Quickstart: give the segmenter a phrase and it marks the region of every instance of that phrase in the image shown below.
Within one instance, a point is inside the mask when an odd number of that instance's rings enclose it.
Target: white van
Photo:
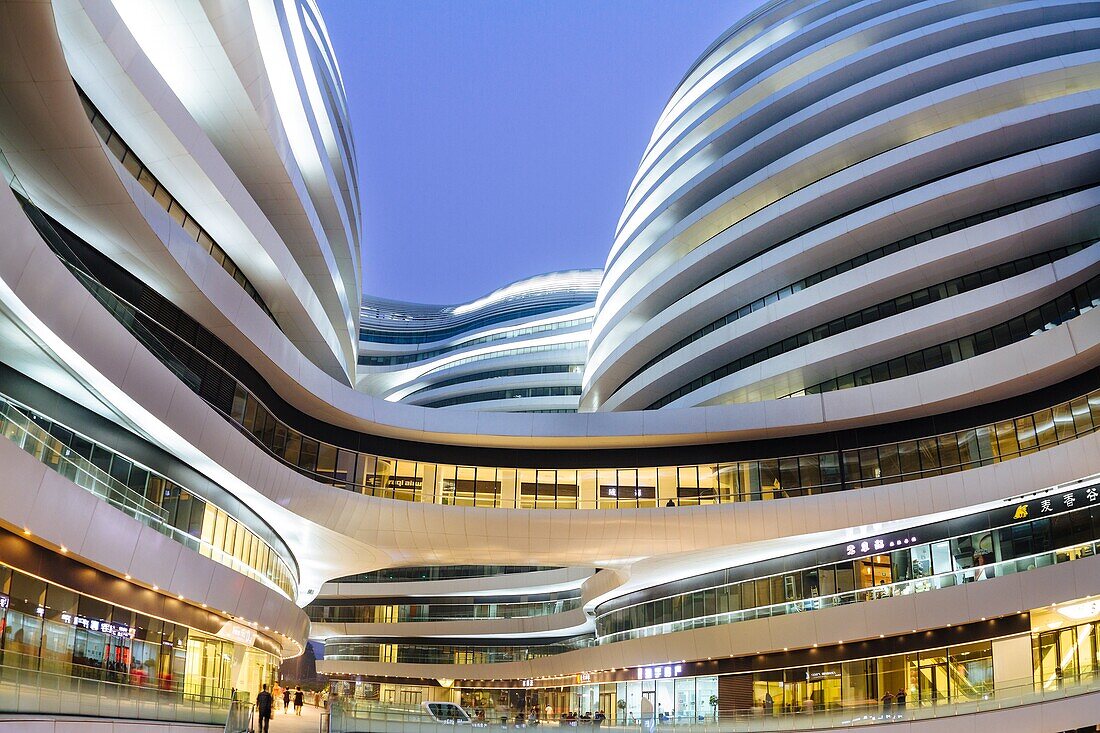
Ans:
[[[450,702],[424,701],[421,704],[423,710],[435,721],[439,723],[451,725],[463,725],[470,724],[471,720],[468,714],[457,704]]]

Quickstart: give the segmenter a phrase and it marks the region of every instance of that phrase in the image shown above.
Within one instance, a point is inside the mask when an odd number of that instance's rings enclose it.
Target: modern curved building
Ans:
[[[761,402],[900,379],[973,358],[970,370],[989,375],[981,382],[958,384],[971,405],[1017,391],[1022,380],[1035,384],[1033,371],[999,351],[1065,319],[1056,301],[1095,275],[1096,253],[1082,252],[1096,239],[1096,11],[1083,3],[781,3],[730,30],[692,66],[662,112],[627,198],[598,298],[582,404],[585,409],[622,410]],[[1045,370],[1048,381],[1079,370],[1060,360]],[[961,395],[929,390],[921,402],[941,401]],[[996,376],[980,365],[985,361],[1004,365]],[[1045,304],[1059,316],[1042,316]]]
[[[475,717],[570,727],[594,718],[622,730],[792,730],[884,725],[909,732],[979,728],[1057,733],[1097,726],[1100,569],[1100,218],[1100,4],[1085,0],[771,1],[724,33],[689,70],[663,111],[630,190],[604,271],[555,273],[518,282],[465,305],[433,306],[361,298],[358,177],[340,71],[314,0],[0,2],[0,223],[0,614],[0,712],[227,725],[310,639],[323,643],[333,731],[430,729],[421,701],[459,702]]]
[[[513,283],[471,302],[452,306],[435,306],[364,297],[360,321],[359,389],[389,400],[428,407],[521,412],[576,412],[595,302],[602,271],[596,270],[554,272]]]

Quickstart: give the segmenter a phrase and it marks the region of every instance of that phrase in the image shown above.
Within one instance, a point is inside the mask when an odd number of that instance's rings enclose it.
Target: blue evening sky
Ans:
[[[692,61],[724,30],[761,3],[755,0],[320,0],[348,93],[359,161],[364,222],[364,286],[369,294],[428,303],[453,303],[472,299],[514,280],[552,270],[603,266],[632,175],[663,105]]]

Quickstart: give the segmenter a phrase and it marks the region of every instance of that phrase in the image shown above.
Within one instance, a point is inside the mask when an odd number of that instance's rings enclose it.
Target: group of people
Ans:
[[[591,725],[600,726],[606,719],[606,715],[603,710],[599,710],[594,713],[588,712],[579,715],[575,712],[566,712],[562,714],[559,720],[559,724],[563,726]]]
[[[906,693],[903,687],[895,695],[887,691],[882,698],[882,705],[884,714],[890,714],[895,706],[900,711],[904,710],[906,706]]]
[[[282,698],[284,714],[290,714],[290,705],[293,700],[294,713],[300,717],[304,703],[305,693],[299,685],[293,691],[288,687],[283,689],[276,683],[272,692],[268,692],[268,685],[263,683],[261,692],[256,696],[256,708],[259,721],[258,733],[268,733],[271,719],[274,713],[276,705],[276,700]]]

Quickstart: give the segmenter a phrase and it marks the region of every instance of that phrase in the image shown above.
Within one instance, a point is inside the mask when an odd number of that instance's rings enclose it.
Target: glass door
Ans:
[[[1039,635],[1039,652],[1041,681],[1044,689],[1056,689],[1067,683],[1076,683],[1081,676],[1094,674],[1097,663],[1097,643],[1094,624],[1089,623],[1069,628],[1044,632]]]
[[[927,653],[921,653],[917,670],[918,688],[918,701],[922,704],[935,704],[947,701],[949,694],[949,675],[947,659],[945,649]]]

